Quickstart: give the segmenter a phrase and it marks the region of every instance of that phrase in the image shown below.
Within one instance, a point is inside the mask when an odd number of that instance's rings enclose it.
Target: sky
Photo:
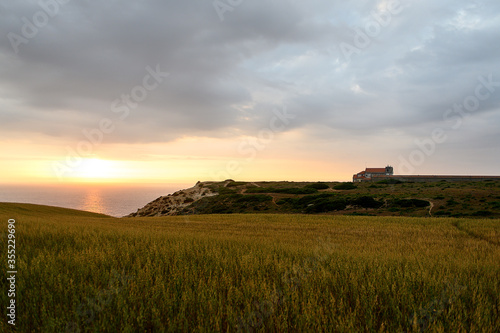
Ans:
[[[346,181],[366,167],[393,166],[396,174],[500,175],[500,4],[497,0],[333,1],[232,0],[140,1],[41,0],[0,2],[0,183],[61,183],[84,182],[141,183],[174,183],[231,179],[243,180]]]

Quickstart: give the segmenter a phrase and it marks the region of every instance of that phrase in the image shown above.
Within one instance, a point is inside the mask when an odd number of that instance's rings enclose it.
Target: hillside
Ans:
[[[59,207],[42,205],[21,203],[6,203],[0,202],[0,214],[8,216],[15,219],[19,216],[28,216],[43,217],[47,216],[54,217],[62,217],[67,216],[76,217],[99,218],[113,218],[107,215],[85,211]]]
[[[294,213],[317,214],[391,216],[436,217],[457,217],[496,218],[500,217],[500,181],[454,182],[443,181],[439,182],[410,183],[381,181],[372,183],[306,182],[241,182],[228,180],[221,182],[198,182],[194,187],[161,197],[148,204],[128,217],[206,214],[259,213]]]

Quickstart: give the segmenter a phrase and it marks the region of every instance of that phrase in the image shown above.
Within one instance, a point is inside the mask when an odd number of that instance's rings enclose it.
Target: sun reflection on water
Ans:
[[[104,204],[102,199],[101,192],[99,189],[93,188],[89,188],[87,191],[83,204],[82,210],[98,213],[104,213]]]

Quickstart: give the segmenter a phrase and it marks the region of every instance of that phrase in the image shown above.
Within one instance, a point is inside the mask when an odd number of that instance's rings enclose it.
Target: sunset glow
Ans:
[[[75,169],[74,178],[79,178],[89,180],[105,179],[114,178],[119,178],[118,172],[119,168],[118,168],[116,163],[111,161],[103,160],[96,158],[90,159],[84,159]]]
[[[365,168],[392,165],[396,174],[497,175],[500,162],[499,148],[500,98],[497,37],[499,21],[493,8],[463,1],[441,11],[447,5],[429,1],[379,1],[363,3],[339,2],[310,3],[295,1],[272,5],[255,2],[215,9],[212,2],[121,2],[108,5],[96,2],[83,5],[71,2],[58,6],[59,13],[47,15],[42,4],[10,2],[5,11],[10,18],[0,21],[5,37],[0,45],[0,183],[193,183],[199,180],[302,180],[349,181],[353,174]],[[46,15],[48,20],[41,26],[27,21]],[[82,53],[83,42],[89,42],[89,49]],[[23,36],[35,26],[36,34]]]

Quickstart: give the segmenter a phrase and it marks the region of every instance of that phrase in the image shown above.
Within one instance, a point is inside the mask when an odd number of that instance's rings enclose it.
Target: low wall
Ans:
[[[384,180],[388,179],[399,180],[403,182],[435,182],[444,181],[457,182],[461,181],[465,182],[476,181],[489,181],[500,180],[500,176],[464,176],[442,175],[393,175],[391,176],[381,175],[379,176],[373,176],[371,181],[377,181]]]

